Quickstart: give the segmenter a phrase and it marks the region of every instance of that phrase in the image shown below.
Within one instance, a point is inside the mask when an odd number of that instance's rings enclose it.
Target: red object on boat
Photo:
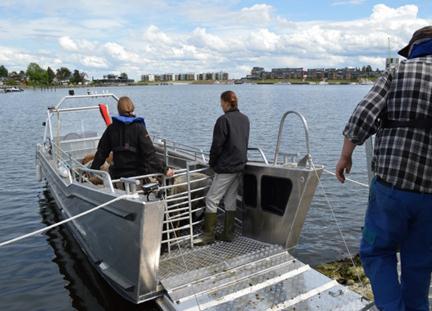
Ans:
[[[99,103],[99,109],[102,116],[107,126],[109,126],[112,122],[111,118],[109,114],[108,108],[105,104],[101,103],[100,105]]]

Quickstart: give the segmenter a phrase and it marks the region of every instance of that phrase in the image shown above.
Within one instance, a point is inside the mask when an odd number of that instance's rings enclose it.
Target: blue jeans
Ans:
[[[366,214],[360,250],[360,256],[366,274],[370,280],[375,298],[375,304],[381,310],[429,310],[428,295],[431,278],[432,266],[432,194],[426,194],[404,191],[378,181],[374,178],[371,184],[369,198],[369,204]],[[401,267],[401,277],[399,282],[397,271],[397,262],[396,253],[400,249]]]

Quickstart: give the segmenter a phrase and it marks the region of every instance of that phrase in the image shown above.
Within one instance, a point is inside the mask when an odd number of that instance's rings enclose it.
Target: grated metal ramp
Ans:
[[[171,307],[164,309],[181,310],[360,310],[367,309],[369,302],[363,299],[358,295],[309,267],[296,259],[280,246],[260,242],[244,237],[238,237],[232,243],[220,242],[206,246],[183,251],[178,250],[162,257],[160,263],[160,281],[166,292],[165,301]]]

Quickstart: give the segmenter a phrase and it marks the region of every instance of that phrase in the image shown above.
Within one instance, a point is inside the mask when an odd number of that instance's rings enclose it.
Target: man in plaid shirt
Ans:
[[[375,298],[375,304],[381,310],[429,310],[428,297],[432,268],[432,25],[416,30],[409,44],[398,53],[407,58],[396,68],[387,70],[378,80],[363,100],[356,107],[343,132],[345,137],[340,159],[336,168],[336,176],[343,184],[345,180],[344,173],[349,173],[352,165],[351,157],[355,146],[363,144],[366,139],[376,133],[374,155],[372,166],[375,176],[371,183],[368,208],[366,214],[360,250],[360,255],[365,272],[370,279]],[[401,269],[401,279],[398,278],[396,253],[400,249]]]

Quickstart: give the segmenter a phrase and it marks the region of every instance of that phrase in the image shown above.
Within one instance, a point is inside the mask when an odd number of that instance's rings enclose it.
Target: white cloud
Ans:
[[[207,32],[205,28],[195,28],[192,33],[188,41],[188,42],[198,47],[213,49],[222,51],[226,49],[228,47],[227,46],[223,40],[219,37],[215,35],[207,33]]]
[[[75,40],[68,36],[63,36],[58,39],[59,45],[66,51],[78,52],[80,53],[91,52],[95,50],[96,49],[96,45],[95,43],[88,40],[83,39]]]
[[[253,66],[260,65],[270,69],[274,67],[293,66],[298,67],[361,66],[367,64],[382,68],[387,51],[387,43],[390,36],[392,50],[396,51],[407,43],[414,30],[431,23],[431,19],[418,18],[419,8],[413,4],[394,7],[381,4],[374,6],[369,15],[361,19],[341,21],[293,21],[277,15],[277,9],[266,3],[260,3],[238,9],[238,0],[227,0],[223,6],[216,0],[185,1],[180,4],[162,1],[160,5],[154,0],[145,2],[163,13],[151,17],[147,11],[142,11],[143,3],[135,0],[126,8],[112,2],[112,8],[102,8],[100,13],[95,12],[103,0],[89,3],[83,0],[76,0],[81,6],[64,5],[47,0],[53,6],[43,5],[50,13],[40,18],[31,19],[24,23],[0,17],[0,39],[4,47],[0,51],[0,62],[24,69],[30,61],[56,66],[64,65],[85,70],[91,75],[97,76],[107,72],[128,72],[131,77],[139,77],[141,73],[181,72],[219,70],[244,74]],[[67,8],[83,18],[77,20],[60,14]],[[4,42],[11,42],[17,38],[25,42],[21,48],[12,48]],[[358,4],[363,0],[339,0],[331,3]],[[131,25],[135,16],[142,18],[140,22]]]
[[[405,5],[398,8],[392,8],[387,6],[383,4],[378,4],[374,6],[372,15],[370,19],[378,22],[387,21],[385,20],[406,19],[411,20],[416,18],[418,13],[418,7],[415,5]]]
[[[358,59],[361,63],[366,64],[368,64],[372,66],[372,68],[381,68],[383,63],[385,62],[385,58],[383,57],[378,57],[364,56],[360,56]]]
[[[240,18],[248,21],[261,23],[264,22],[268,22],[271,20],[273,7],[271,5],[265,4],[256,4],[251,7],[248,7],[241,9],[239,16]]]
[[[87,56],[83,58],[81,62],[82,64],[88,67],[97,68],[108,68],[108,64],[106,60],[105,59],[101,57],[91,56]]]
[[[150,25],[145,31],[143,35],[143,39],[147,41],[149,43],[157,45],[168,45],[172,43],[173,41],[168,35],[161,31],[158,27],[154,25]]]
[[[16,49],[7,47],[0,47],[0,61],[6,63],[12,62],[16,62],[20,64],[25,64],[26,65],[30,62],[37,60],[37,59],[34,55],[20,51]]]
[[[131,52],[126,51],[124,47],[116,43],[112,42],[107,42],[104,46],[110,56],[122,61],[136,62],[140,59],[139,58],[138,54]]]
[[[254,50],[263,51],[275,51],[277,48],[280,40],[280,36],[272,32],[271,32],[267,29],[259,29],[258,31],[251,33],[247,41],[247,45],[250,49]]]
[[[59,43],[62,48],[67,51],[78,51],[78,45],[68,36],[64,36],[59,38]]]

